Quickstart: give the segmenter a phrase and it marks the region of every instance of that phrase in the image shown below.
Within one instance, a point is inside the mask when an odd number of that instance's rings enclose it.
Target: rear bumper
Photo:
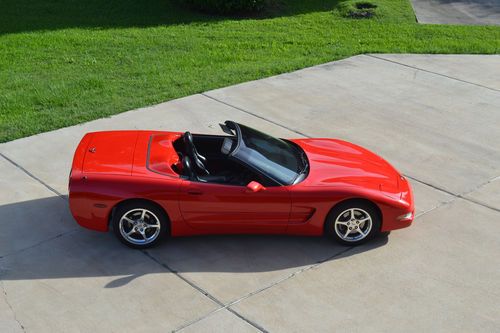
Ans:
[[[88,199],[86,193],[72,192],[69,196],[69,205],[71,213],[76,222],[81,226],[88,229],[104,232],[108,231],[110,211],[110,206],[106,205],[103,207],[96,205],[94,200]]]
[[[76,149],[74,155],[68,182],[69,204],[71,213],[76,222],[81,226],[92,230],[101,231],[108,231],[108,222],[109,210],[94,207],[94,201],[89,200],[88,186],[85,186],[86,181],[86,177],[84,177],[83,168],[85,158],[89,144],[92,141],[93,133],[87,133],[81,140]]]

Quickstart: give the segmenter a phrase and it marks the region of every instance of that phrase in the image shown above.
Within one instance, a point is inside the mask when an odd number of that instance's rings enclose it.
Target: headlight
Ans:
[[[407,220],[412,219],[413,215],[413,212],[408,212],[410,213],[407,213],[403,215],[398,216],[397,219],[398,220]]]

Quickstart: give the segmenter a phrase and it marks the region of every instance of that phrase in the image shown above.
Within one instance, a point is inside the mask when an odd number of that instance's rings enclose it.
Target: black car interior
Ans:
[[[174,147],[182,162],[182,168],[172,167],[178,172],[189,179],[194,181],[223,184],[245,186],[252,181],[257,181],[265,186],[269,186],[269,180],[265,179],[257,173],[236,161],[230,158],[230,153],[237,143],[236,136],[201,135],[185,132],[181,137],[173,142]]]
[[[183,138],[186,156],[184,158],[190,157],[188,158],[195,164],[197,171],[203,175],[210,175],[210,173],[207,169],[205,165],[207,161],[206,158],[197,151],[192,134],[189,132],[185,132],[182,138]]]

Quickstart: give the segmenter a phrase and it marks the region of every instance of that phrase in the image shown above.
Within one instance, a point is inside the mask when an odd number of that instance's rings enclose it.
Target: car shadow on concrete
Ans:
[[[260,273],[282,271],[284,275],[307,267],[356,255],[381,247],[388,243],[388,236],[381,236],[361,246],[354,247],[342,246],[325,237],[288,236],[284,235],[223,235],[219,236],[204,236],[172,238],[163,244],[153,249],[141,251],[148,257],[169,271],[176,274],[191,273],[233,273],[237,274],[252,273]],[[105,287],[114,288],[123,286],[141,275],[139,273],[110,281]]]
[[[0,254],[0,280],[14,280],[104,277],[109,277],[103,286],[107,288],[120,287],[141,276],[149,274],[176,274],[204,272],[215,273],[233,273],[237,274],[295,270],[319,263],[331,261],[372,250],[385,245],[388,241],[387,237],[379,237],[364,245],[355,248],[342,246],[325,237],[311,237],[264,235],[241,235],[205,236],[170,238],[165,242],[154,248],[142,251],[128,248],[117,240],[112,232],[104,233],[87,230],[79,227],[70,215],[67,202],[59,197],[51,197],[0,206],[0,215],[8,218],[0,222],[4,235],[3,254]],[[45,233],[40,239],[34,239],[33,235]],[[23,242],[23,248],[16,248],[17,242]],[[46,235],[48,230],[62,230]],[[28,243],[23,237],[30,238]]]

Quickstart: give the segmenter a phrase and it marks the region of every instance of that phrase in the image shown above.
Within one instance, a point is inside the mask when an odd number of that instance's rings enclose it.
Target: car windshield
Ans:
[[[294,144],[285,140],[279,139],[243,125],[235,124],[237,126],[238,144],[231,155],[242,162],[253,167],[270,178],[283,185],[291,185],[307,167],[306,162],[304,159],[302,150]]]

